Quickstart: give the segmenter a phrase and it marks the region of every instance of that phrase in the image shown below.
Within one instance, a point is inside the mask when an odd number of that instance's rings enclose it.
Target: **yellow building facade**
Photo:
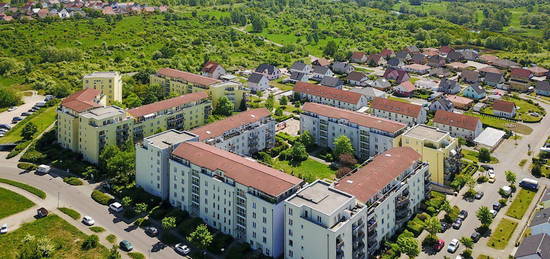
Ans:
[[[117,72],[94,72],[83,77],[83,88],[90,88],[100,90],[107,98],[107,104],[110,105],[114,101],[118,102],[122,102],[122,80],[121,75]]]

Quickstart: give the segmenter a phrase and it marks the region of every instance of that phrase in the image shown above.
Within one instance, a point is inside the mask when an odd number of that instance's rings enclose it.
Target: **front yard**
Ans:
[[[479,163],[480,162],[478,156],[479,156],[479,152],[471,150],[464,149],[463,148],[461,152],[463,156],[463,158],[470,160],[470,161]],[[491,164],[495,164],[499,162],[498,159],[492,156],[490,162],[487,163]]]
[[[327,165],[312,159],[313,158],[308,158],[308,159],[298,164],[294,164],[291,162],[283,160],[275,159],[272,166],[277,169],[305,180],[311,182],[317,179],[323,179],[325,178],[330,179],[334,179],[336,171],[333,170]]]
[[[481,115],[481,114],[470,112],[465,112],[464,114],[480,118],[480,119],[484,126],[492,127],[497,129],[506,130],[510,130],[519,134],[528,135],[532,133],[533,129],[523,124],[494,117]]]
[[[518,219],[522,219],[524,215],[532,201],[536,193],[532,191],[524,189],[521,189],[510,206],[507,212],[506,213],[507,216]]]
[[[490,247],[501,250],[505,248],[509,241],[518,224],[518,223],[509,219],[503,218],[499,223],[496,229],[493,231],[487,244]]]
[[[34,203],[28,199],[8,189],[0,188],[0,219],[10,216],[25,210],[34,206]]]

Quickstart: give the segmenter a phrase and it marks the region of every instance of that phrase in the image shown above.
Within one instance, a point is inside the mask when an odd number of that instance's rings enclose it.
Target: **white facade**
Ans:
[[[249,79],[247,86],[248,84],[248,88],[249,88],[254,92],[260,92],[265,90],[269,88],[269,81],[266,76],[262,76],[258,82],[250,81]]]
[[[434,127],[435,127],[441,130],[449,132],[451,136],[456,137],[461,137],[466,139],[473,140],[483,131],[482,123],[479,120],[474,130],[471,130],[460,127],[439,123],[434,121]]]
[[[308,94],[304,93],[298,93],[300,94],[300,98],[305,99],[306,99],[310,102],[313,102],[327,105],[335,107],[354,111],[366,106],[367,106],[368,102],[367,98],[365,96],[361,96],[359,101],[356,103],[351,103],[345,102],[338,100],[315,95]]]
[[[427,114],[426,110],[423,108],[420,109],[420,111],[417,116],[410,116],[403,114],[380,109],[373,108],[371,113],[375,116],[395,121],[406,124],[410,126],[412,126],[418,124],[422,124],[426,122]]]

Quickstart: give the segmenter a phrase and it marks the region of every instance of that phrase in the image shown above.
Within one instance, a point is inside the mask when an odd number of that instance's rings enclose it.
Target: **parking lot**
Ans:
[[[37,102],[44,101],[44,96],[36,94],[36,92],[32,91],[33,95],[31,96],[24,96],[23,98],[24,104],[17,106],[17,109],[13,111],[7,111],[0,113],[0,124],[3,124],[14,125],[10,122],[12,122],[13,117],[20,116],[22,112],[26,112],[34,106]]]

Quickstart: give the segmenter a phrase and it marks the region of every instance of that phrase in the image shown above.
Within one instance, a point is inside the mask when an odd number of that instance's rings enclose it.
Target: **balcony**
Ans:
[[[373,249],[377,244],[377,241],[371,241],[373,240],[369,241],[368,240],[367,245],[369,249]]]
[[[367,229],[369,229],[376,228],[377,226],[377,222],[375,218],[370,218],[372,219],[368,220],[367,225]]]
[[[405,196],[400,196],[396,198],[396,206],[398,210],[400,207],[409,206],[407,205],[411,202],[410,201],[409,197]]]
[[[341,240],[337,239],[336,242],[336,249],[339,250],[343,247],[344,243],[344,241],[340,239]]]

